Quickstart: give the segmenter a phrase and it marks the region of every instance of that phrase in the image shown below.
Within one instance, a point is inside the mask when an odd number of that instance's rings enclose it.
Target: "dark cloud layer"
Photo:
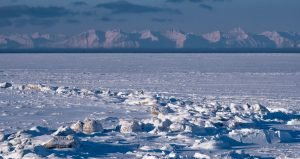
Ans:
[[[211,5],[208,5],[208,3],[221,2],[232,1],[230,0],[166,0],[167,3],[175,3],[173,4],[186,2],[195,3],[199,3],[201,8],[208,9],[206,10],[211,10],[213,9]]]
[[[118,19],[112,18],[105,16],[104,16],[99,19],[99,20],[103,22],[114,22],[112,21],[119,22],[124,22],[128,20],[124,19]]]
[[[43,18],[60,17],[67,15],[73,14],[75,13],[68,10],[63,7],[57,7],[53,6],[45,7],[32,7],[25,5],[12,5],[10,6],[4,6],[0,7],[0,18],[6,18],[4,19],[23,17],[21,16],[26,16],[39,18]]]
[[[161,23],[170,22],[172,21],[172,19],[160,18],[152,18],[152,21]]]
[[[83,1],[78,1],[71,3],[76,6],[82,6],[87,5],[87,3]]]
[[[75,24],[79,24],[81,22],[79,20],[75,19],[67,19],[66,22],[68,23]]]
[[[92,28],[106,29],[115,28],[120,28],[126,30],[136,30],[146,28],[157,30],[162,30],[175,27],[184,30],[196,32],[207,32],[213,30],[229,30],[234,27],[239,26],[251,31],[256,32],[267,30],[281,30],[298,31],[300,23],[296,15],[299,15],[299,10],[300,0],[264,0],[189,0],[65,0],[32,0],[28,1],[20,0],[0,0],[0,33],[13,32],[27,32],[43,30],[47,27],[49,32],[58,32],[77,33]]]
[[[125,14],[144,13],[150,13],[161,12],[165,12],[178,14],[181,12],[178,10],[168,8],[164,8],[149,6],[141,5],[130,3],[126,1],[118,1],[116,2],[111,2],[98,4],[96,7],[98,8],[102,8],[110,10],[114,14]]]
[[[59,22],[58,20],[52,19],[45,19],[29,18],[22,18],[24,19],[20,19],[13,21],[14,26],[20,28],[27,26],[27,25],[32,26],[38,26],[45,27],[47,28],[52,26]]]
[[[0,27],[2,27],[11,26],[12,24],[12,22],[6,19],[1,19],[0,22]]]
[[[52,26],[58,22],[60,20],[56,18],[64,17],[68,15],[74,15],[78,13],[76,13],[66,9],[63,7],[50,6],[46,7],[32,7],[25,5],[12,5],[8,6],[4,6],[0,7],[0,27],[10,26],[13,25],[17,27],[22,27],[26,25],[40,26],[47,27]]]
[[[167,3],[175,3],[173,4],[186,2],[195,3],[199,3],[200,8],[205,9],[211,11],[213,10],[213,6],[208,4],[208,3],[215,2],[220,2],[231,1],[229,0],[166,0]]]
[[[184,0],[166,0],[166,2],[171,3],[180,3],[186,1]]]
[[[197,3],[210,2],[220,2],[231,1],[229,0],[166,0],[166,2],[170,3],[174,3],[189,2]]]
[[[211,10],[209,11],[213,10],[213,7],[209,5],[205,4],[200,4],[199,6],[204,9]]]

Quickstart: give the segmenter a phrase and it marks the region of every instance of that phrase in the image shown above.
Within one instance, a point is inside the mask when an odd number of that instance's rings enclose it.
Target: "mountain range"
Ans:
[[[43,34],[39,33],[29,34],[16,34],[0,35],[0,50],[13,49],[58,49],[104,49],[179,49],[208,49],[249,48],[253,49],[260,48],[272,49],[281,48],[292,48],[296,49],[300,48],[300,33],[290,32],[267,31],[260,33],[249,33],[240,28],[235,28],[227,32],[216,31],[208,33],[202,34],[189,33],[177,30],[174,29],[160,32],[148,30],[130,32],[126,32],[114,29],[105,31],[95,30],[90,30],[75,35],[53,34]]]

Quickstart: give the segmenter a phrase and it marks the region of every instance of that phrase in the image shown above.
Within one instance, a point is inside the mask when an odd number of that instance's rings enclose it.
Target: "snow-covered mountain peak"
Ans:
[[[210,42],[215,43],[220,41],[221,39],[221,32],[219,31],[214,31],[214,32],[203,34],[202,37]]]
[[[41,39],[39,38],[50,40],[50,34],[42,34],[38,32],[36,32],[32,34],[31,37],[33,39]]]
[[[25,48],[30,48],[34,47],[34,43],[31,38],[31,37],[26,34],[14,34],[10,35],[7,37],[9,40],[14,41],[20,45],[20,47]]]
[[[120,29],[104,30],[104,31],[92,29],[86,31],[75,35],[55,34],[39,33],[39,32],[31,34],[17,34],[19,33],[0,35],[0,48],[4,49],[33,48],[92,48],[96,49],[107,48],[142,48],[142,49],[154,47],[158,49],[165,48],[173,49],[178,48],[254,48],[300,48],[300,34],[292,32],[284,32],[268,31],[258,34],[249,33],[240,28],[235,28],[227,32],[216,31],[200,35],[188,32],[184,32],[177,29],[173,29],[161,32],[154,32],[151,30],[146,30],[130,32],[122,31]]]
[[[172,29],[173,30],[169,30],[165,32],[165,36],[171,40],[176,42],[176,48],[182,48],[184,47],[184,43],[186,40],[187,39],[186,34],[180,31],[179,31]]]
[[[90,29],[86,32],[92,33],[96,33],[96,29]]]
[[[79,36],[93,36],[97,35],[96,32],[96,30],[92,29],[89,30],[81,33],[80,32]]]
[[[236,28],[235,28],[228,32],[225,36],[226,38],[240,40],[244,40],[248,38],[249,36],[242,28],[238,27]]]
[[[1,36],[0,34],[0,46],[2,44],[3,45],[7,44],[7,40],[5,36]]]
[[[157,37],[153,34],[151,30],[143,30],[145,31],[141,31],[141,35],[140,38],[143,39],[150,39],[152,41],[158,41],[159,40],[158,37]]]
[[[240,27],[235,27],[237,28],[233,28],[230,32],[235,33],[245,33],[245,31]]]
[[[77,35],[73,36],[70,38],[64,41],[65,45],[66,45],[73,48],[90,48],[99,47],[99,40],[100,40],[96,33],[96,32],[97,31],[92,29],[85,32],[83,32]]]
[[[269,37],[272,38],[270,37],[276,38],[281,37],[279,33],[275,31],[266,31],[260,34],[263,35],[267,37]]]
[[[294,46],[293,42],[288,39],[285,38],[280,35],[281,34],[275,31],[266,31],[260,34],[265,36],[272,41],[274,41],[274,42],[278,48],[287,47],[292,47]]]
[[[109,30],[105,32],[105,41],[102,46],[105,48],[137,48],[139,47],[139,43],[133,39],[130,38],[134,38],[129,35],[133,33],[127,33],[123,32],[119,29],[115,29],[113,30]]]
[[[105,32],[105,36],[106,42],[112,42],[117,40],[123,37],[124,36],[121,31],[122,30],[115,29],[113,30],[109,30]]]
[[[88,36],[95,36],[93,37],[97,36],[97,31],[95,29],[91,29],[86,32],[84,32],[82,33]]]

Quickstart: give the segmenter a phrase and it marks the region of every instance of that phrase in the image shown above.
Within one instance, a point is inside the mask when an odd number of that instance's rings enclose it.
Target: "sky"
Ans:
[[[136,31],[148,29],[157,31],[161,31],[171,29],[178,29],[186,32],[203,33],[219,30],[226,31],[236,27],[240,27],[248,31],[257,33],[268,30],[300,32],[300,0],[0,0],[0,33],[4,34],[13,33],[32,33],[36,32],[47,33],[59,33],[70,34],[79,33],[91,29],[101,30],[114,29],[120,29],[126,31]]]

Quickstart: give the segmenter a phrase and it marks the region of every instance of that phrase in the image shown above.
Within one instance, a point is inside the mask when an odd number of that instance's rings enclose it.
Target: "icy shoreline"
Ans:
[[[3,158],[23,158],[44,157],[48,158],[83,157],[114,157],[121,156],[125,158],[226,158],[246,158],[263,157],[280,158],[289,157],[291,158],[299,156],[298,152],[288,153],[283,152],[286,145],[299,145],[300,125],[300,115],[296,112],[285,109],[279,109],[275,110],[259,104],[237,104],[223,105],[217,102],[208,101],[204,102],[195,102],[189,99],[180,99],[175,97],[156,94],[153,95],[143,91],[113,92],[109,90],[95,89],[85,89],[62,86],[51,86],[36,84],[15,84],[7,82],[0,84],[1,89],[5,89],[5,91],[14,91],[18,93],[29,94],[35,93],[48,94],[65,98],[85,98],[89,100],[105,100],[107,104],[111,102],[120,105],[124,105],[124,111],[130,111],[125,108],[135,107],[142,108],[136,111],[149,114],[143,118],[110,117],[100,118],[89,118],[76,122],[62,125],[57,129],[53,129],[46,127],[34,127],[30,129],[8,134],[0,135],[1,139],[1,154]],[[262,148],[266,151],[278,151],[271,154],[267,154],[259,150]],[[111,147],[107,149],[104,147]]]

